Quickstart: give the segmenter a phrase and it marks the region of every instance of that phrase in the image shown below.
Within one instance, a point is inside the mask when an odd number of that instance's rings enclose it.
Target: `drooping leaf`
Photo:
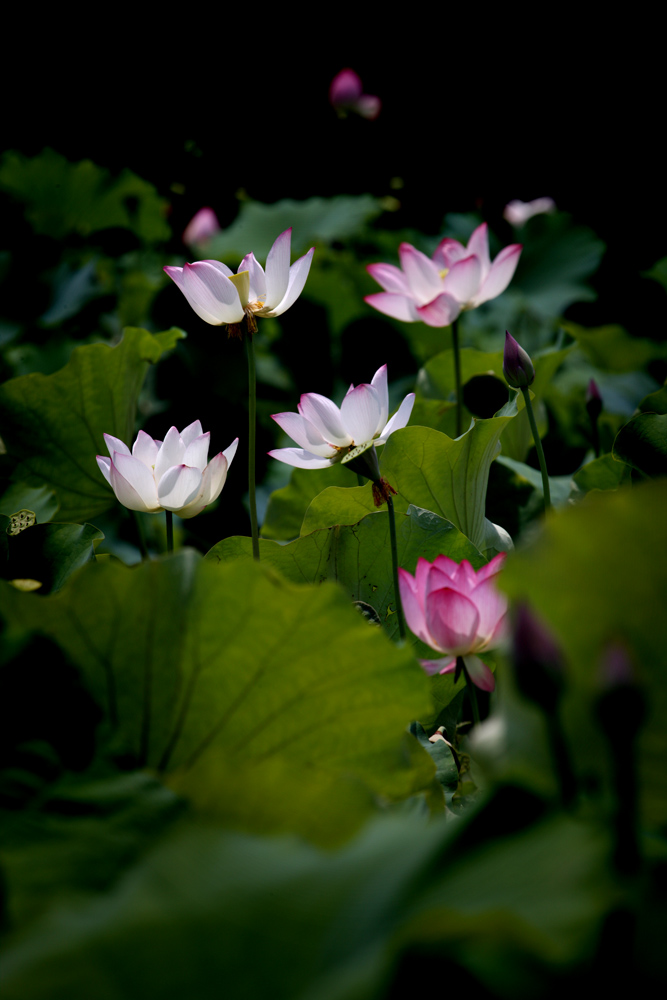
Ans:
[[[429,712],[428,681],[408,649],[398,649],[378,629],[367,626],[337,586],[295,587],[252,562],[220,566],[187,549],[170,558],[150,561],[132,569],[110,561],[90,565],[56,595],[42,599],[4,588],[7,620],[51,635],[81,671],[87,687],[105,711],[117,755],[179,774],[178,787],[185,793],[192,781],[192,795],[235,824],[252,828],[256,809],[266,793],[265,819],[272,829],[293,830],[330,844],[349,834],[374,805],[369,791],[400,798],[432,780],[427,758],[415,763],[404,753],[403,732],[413,717]],[[235,792],[230,799],[218,793],[227,779]]]
[[[645,412],[636,415],[619,431],[615,439],[612,453],[614,458],[631,466],[645,475],[654,477],[667,475],[667,414]]]
[[[0,387],[0,417],[3,427],[3,437],[8,453],[21,463],[14,477],[40,481],[53,489],[60,505],[59,516],[64,521],[82,521],[106,509],[116,502],[113,493],[98,469],[95,456],[107,454],[103,433],[112,434],[130,445],[134,438],[136,404],[149,364],[157,362],[164,351],[171,349],[183,334],[175,329],[154,335],[139,329],[127,329],[120,343],[112,348],[104,344],[87,345],[74,350],[68,365],[52,375],[32,374],[11,380]]]
[[[261,560],[279,570],[284,577],[295,582],[317,583],[327,580],[336,580],[343,586],[351,600],[365,602],[376,610],[385,628],[392,637],[397,635],[388,515],[386,510],[368,514],[359,523],[316,530],[286,545],[260,540]],[[411,506],[406,513],[396,513],[398,560],[400,566],[413,573],[419,556],[431,561],[442,553],[457,561],[467,559],[476,570],[487,562],[469,540],[448,521],[432,512]],[[211,549],[206,558],[222,562],[242,558],[248,560],[251,556],[251,539],[237,536],[223,540]],[[427,655],[425,646],[421,655]]]

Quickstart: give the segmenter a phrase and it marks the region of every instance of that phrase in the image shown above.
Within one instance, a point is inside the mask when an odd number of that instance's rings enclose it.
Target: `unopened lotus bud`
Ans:
[[[529,355],[506,330],[503,366],[503,374],[509,386],[519,389],[528,387],[533,383],[535,376],[535,371]]]
[[[595,380],[591,378],[586,391],[586,408],[590,418],[594,421],[598,418],[602,410],[603,406],[602,398]]]

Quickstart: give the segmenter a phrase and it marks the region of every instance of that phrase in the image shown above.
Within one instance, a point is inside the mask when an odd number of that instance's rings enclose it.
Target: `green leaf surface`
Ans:
[[[540,470],[501,454],[496,461],[512,471],[515,475],[526,481],[541,495],[543,494],[543,484]],[[557,506],[562,506],[568,502],[572,488],[572,476],[567,475],[554,477],[549,476],[549,483],[552,505]]]
[[[392,434],[385,446],[381,461],[382,473],[408,502],[436,513],[450,521],[480,550],[486,549],[487,527],[485,520],[485,503],[489,471],[492,462],[499,452],[499,439],[504,429],[517,413],[517,392],[513,399],[491,419],[475,419],[471,427],[459,438],[453,439],[433,429],[410,426]]]
[[[1,575],[7,579],[28,579],[41,581],[40,596],[59,590],[71,574],[87,563],[94,559],[94,549],[104,538],[104,534],[93,525],[52,523],[46,524],[36,524],[8,538],[8,561]]]
[[[571,734],[577,748],[577,765],[597,772],[608,755],[594,721],[594,700],[604,688],[603,661],[610,643],[619,643],[628,650],[646,699],[647,720],[639,735],[639,763],[643,821],[655,826],[667,823],[667,774],[664,767],[667,745],[664,720],[667,715],[667,682],[664,668],[667,645],[667,620],[664,614],[664,595],[667,591],[667,564],[663,556],[667,548],[667,483],[662,479],[631,488],[590,494],[579,504],[566,508],[547,520],[542,532],[530,545],[509,555],[499,584],[515,599],[528,600],[561,642],[568,662],[569,697],[561,717],[576,730]]]
[[[403,745],[404,730],[413,717],[429,712],[428,681],[408,650],[395,647],[379,629],[367,626],[337,586],[297,587],[252,562],[220,566],[187,550],[169,558],[147,562],[133,569],[111,561],[88,566],[57,595],[41,599],[5,588],[7,620],[51,635],[81,671],[86,685],[106,713],[115,752],[143,764],[179,772],[177,787],[234,824],[254,828],[255,811],[264,799],[267,828],[294,830],[329,844],[349,834],[374,805],[369,791],[400,798],[432,779],[428,758],[414,761]],[[234,794],[219,795],[227,781]]]
[[[73,231],[85,237],[97,231],[110,228],[130,229],[143,241],[148,243],[169,240],[171,233],[167,220],[168,203],[158,195],[154,186],[125,168],[117,178],[112,178],[109,171],[85,159],[75,164],[48,148],[32,159],[14,151],[5,152],[0,165],[0,189],[26,203],[26,216],[36,232],[59,240]]]
[[[298,537],[305,514],[314,498],[320,493],[330,487],[355,488],[357,483],[356,476],[342,465],[338,464],[322,470],[307,470],[294,468],[288,485],[272,493],[269,502],[261,531],[264,538],[287,541]]]
[[[396,623],[388,513],[384,510],[366,515],[359,523],[332,527],[314,531],[286,545],[260,540],[260,555],[262,562],[274,567],[289,580],[296,582],[318,583],[326,580],[339,581],[351,600],[369,603],[377,612],[389,635],[396,636],[398,627]],[[467,559],[476,570],[487,562],[465,536],[446,520],[431,512],[411,506],[405,514],[396,513],[398,560],[400,566],[413,573],[419,556],[431,561],[442,553],[457,561]],[[207,554],[207,558],[221,562],[242,558],[251,559],[251,540],[243,535],[219,541]]]
[[[646,366],[651,360],[667,360],[667,344],[632,336],[619,325],[611,325],[588,329],[568,321],[561,324],[563,329],[573,337],[595,366],[603,371],[622,372],[633,372]]]
[[[19,510],[26,509],[32,510],[36,515],[37,523],[45,523],[51,520],[58,510],[58,504],[55,492],[46,486],[34,487],[21,482],[11,481],[0,499],[0,513],[10,516]]]
[[[653,477],[667,475],[667,414],[644,412],[633,417],[618,433],[615,439],[612,453],[614,458],[631,466],[647,476]]]
[[[592,490],[614,490],[623,485],[630,484],[630,467],[624,462],[617,460],[609,453],[589,462],[576,472],[572,478],[577,487],[584,492],[588,492]]]
[[[317,530],[337,525],[348,525],[355,524],[368,514],[377,512],[372,493],[372,485],[370,481],[360,487],[341,487],[331,486],[319,493],[311,502],[305,514],[300,531],[301,537]],[[395,510],[407,510],[407,504],[402,498],[396,497],[394,501]]]
[[[662,386],[660,389],[648,395],[640,402],[639,407],[640,411],[661,414],[667,414],[667,386]]]
[[[121,342],[112,348],[102,343],[75,348],[67,365],[52,375],[32,374],[13,379],[0,386],[0,418],[3,428],[3,437],[8,453],[20,462],[15,478],[39,480],[55,491],[60,507],[59,516],[64,521],[81,521],[105,510],[117,501],[96,465],[95,454],[108,454],[102,434],[109,433],[131,445],[135,432],[136,404],[149,364],[155,364],[165,350],[170,349],[183,334],[175,329],[154,335],[139,329],[127,329]]]

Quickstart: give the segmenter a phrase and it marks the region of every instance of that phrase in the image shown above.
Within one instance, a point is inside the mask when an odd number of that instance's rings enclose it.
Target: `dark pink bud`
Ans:
[[[595,380],[591,378],[586,391],[586,408],[591,419],[596,420],[602,411],[603,405],[602,398]]]
[[[503,366],[503,373],[508,385],[514,388],[525,388],[533,383],[535,376],[534,368],[529,355],[506,330]]]
[[[553,709],[559,697],[563,682],[563,654],[556,640],[545,624],[537,618],[527,605],[519,604],[515,617],[513,635],[513,659],[517,684],[524,695],[549,710]]]

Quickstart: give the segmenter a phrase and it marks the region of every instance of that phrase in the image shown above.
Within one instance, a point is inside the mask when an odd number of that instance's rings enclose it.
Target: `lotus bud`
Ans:
[[[533,383],[535,376],[535,370],[529,355],[506,330],[503,366],[503,374],[509,386],[518,389],[526,388]]]

